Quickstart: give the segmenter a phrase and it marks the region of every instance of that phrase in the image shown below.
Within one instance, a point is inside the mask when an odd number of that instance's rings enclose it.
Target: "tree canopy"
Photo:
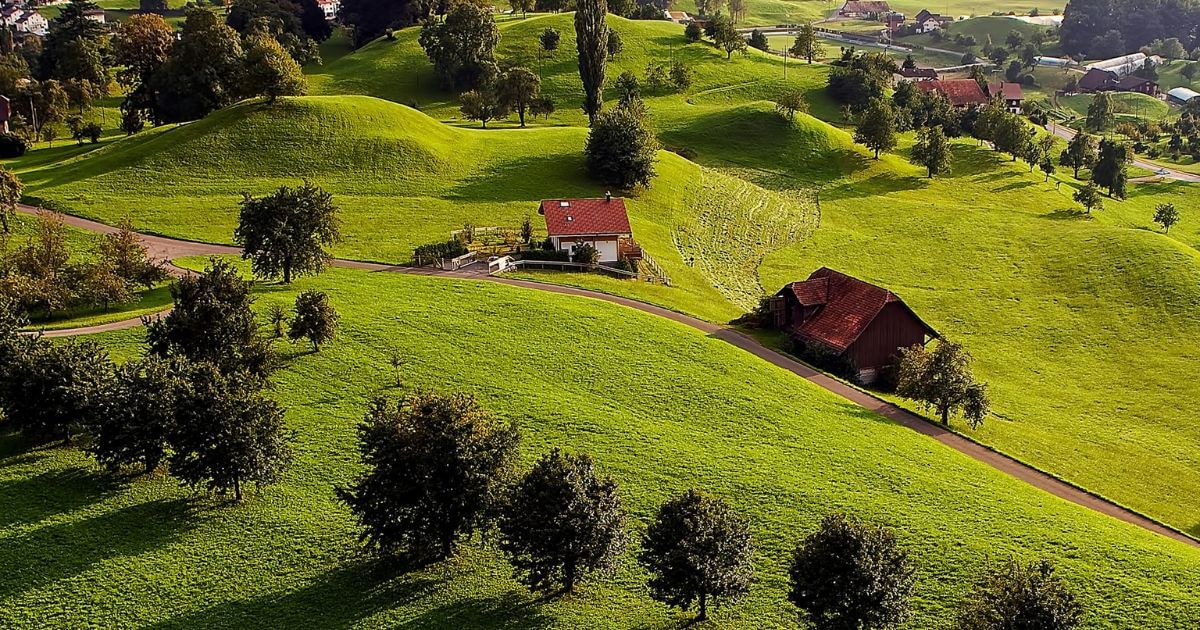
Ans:
[[[607,11],[606,0],[578,0],[574,20],[575,25],[579,72],[584,88],[584,98],[583,109],[588,116],[590,125],[595,126],[602,107],[602,102],[608,56],[608,28],[605,18]]]
[[[944,424],[948,424],[951,413],[960,411],[973,428],[978,427],[987,415],[989,406],[985,385],[975,380],[971,370],[972,357],[960,344],[942,339],[931,352],[919,345],[901,349],[897,372],[897,394],[917,401],[936,412]]]
[[[493,80],[498,73],[494,53],[501,36],[490,11],[471,3],[458,3],[448,14],[443,21],[429,21],[422,27],[419,42],[433,65],[435,73],[445,88],[457,90],[473,89]]]
[[[643,118],[630,107],[617,107],[604,112],[598,117],[588,135],[585,150],[586,163],[590,173],[603,183],[625,189],[629,189],[639,185],[648,187],[655,173],[654,165],[659,144],[654,135],[648,128]]]
[[[325,249],[340,240],[338,209],[333,203],[331,194],[306,181],[298,187],[282,186],[272,194],[258,198],[243,194],[238,227],[234,231],[234,241],[243,247],[243,258],[250,260],[254,272],[262,277],[273,278],[281,277],[285,283],[290,283],[295,274],[319,274],[327,264],[331,254]]]

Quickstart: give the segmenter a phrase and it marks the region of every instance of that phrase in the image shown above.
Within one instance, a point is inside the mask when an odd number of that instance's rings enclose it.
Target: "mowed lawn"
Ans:
[[[713,627],[795,627],[795,613],[786,602],[785,563],[791,548],[827,511],[844,510],[893,526],[919,569],[912,627],[944,627],[967,596],[970,584],[989,562],[1046,557],[1054,561],[1086,607],[1088,627],[1182,627],[1194,622],[1200,551],[1059,500],[859,408],[736,348],[681,325],[607,303],[480,282],[334,270],[289,286],[261,285],[256,306],[261,316],[271,304],[289,304],[301,289],[326,290],[343,317],[340,338],[315,355],[302,345],[277,344],[285,360],[270,393],[287,408],[287,424],[297,432],[297,462],[280,484],[233,508],[195,499],[165,476],[122,483],[108,480],[79,451],[57,448],[28,449],[12,434],[0,439],[0,625],[7,627],[81,626],[226,627],[675,627],[688,619],[649,600],[631,546],[614,579],[587,585],[574,597],[542,600],[526,594],[494,547],[475,540],[455,560],[410,574],[395,574],[359,553],[350,514],[335,499],[333,489],[358,473],[354,428],[372,395],[396,392],[389,357],[400,354],[405,389],[466,390],[493,412],[519,423],[525,465],[553,446],[592,453],[604,473],[616,478],[636,535],[662,500],[695,485],[722,496],[753,521],[756,577],[749,600],[717,612]],[[142,330],[97,337],[121,359],[139,355]]]

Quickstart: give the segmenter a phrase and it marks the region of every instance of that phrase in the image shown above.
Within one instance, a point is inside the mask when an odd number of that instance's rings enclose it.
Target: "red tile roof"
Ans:
[[[600,199],[559,199],[542,201],[540,213],[546,217],[548,236],[620,235],[632,233],[625,206],[623,200],[618,198]]]
[[[994,96],[1000,95],[1004,100],[1023,100],[1023,92],[1020,84],[1012,82],[1001,82],[989,85],[989,92]]]
[[[844,14],[853,13],[885,13],[890,12],[890,8],[888,4],[885,0],[848,0],[839,11]]]
[[[883,288],[827,268],[823,267],[812,273],[808,280],[788,284],[778,294],[792,293],[799,302],[806,306],[822,306],[816,313],[791,330],[793,334],[821,343],[839,353],[845,350],[856,341],[885,306],[892,302],[904,303],[897,295]],[[913,312],[913,317],[925,327],[931,335],[937,336],[936,331],[923,322]]]
[[[971,79],[953,79],[949,80],[934,80],[917,82],[917,87],[923,91],[936,91],[946,96],[952,105],[956,106],[983,105],[988,102],[988,98],[975,80]]]

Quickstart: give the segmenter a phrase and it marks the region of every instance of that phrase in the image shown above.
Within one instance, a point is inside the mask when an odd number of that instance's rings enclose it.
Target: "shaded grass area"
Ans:
[[[30,449],[9,433],[0,435],[0,548],[0,623],[9,627],[35,626],[52,617],[57,625],[140,625],[156,627],[340,626],[482,627],[676,627],[688,619],[649,600],[631,548],[613,579],[585,586],[577,596],[547,600],[529,596],[511,577],[502,557],[488,544],[475,541],[456,560],[400,575],[359,556],[350,516],[331,490],[357,473],[354,428],[372,394],[395,391],[389,356],[403,356],[405,387],[471,391],[489,409],[520,424],[525,465],[553,445],[593,454],[603,472],[617,478],[633,531],[640,532],[661,500],[695,485],[726,498],[752,520],[756,575],[751,596],[737,607],[718,609],[713,627],[792,627],[796,617],[786,600],[785,562],[792,544],[830,510],[845,510],[893,526],[919,566],[913,627],[944,627],[985,564],[1008,556],[1053,558],[1082,600],[1091,626],[1171,627],[1189,624],[1197,599],[1191,579],[1200,568],[1200,551],[1058,500],[853,405],[733,347],[672,322],[607,303],[486,283],[341,270],[285,287],[269,283],[256,288],[260,315],[272,304],[289,304],[301,289],[326,290],[343,316],[340,338],[315,355],[302,346],[278,345],[285,362],[270,393],[288,409],[287,423],[298,432],[297,463],[280,484],[233,508],[192,500],[166,476],[111,484],[78,451],[55,448]],[[125,331],[99,337],[121,359],[139,355],[142,331]]]

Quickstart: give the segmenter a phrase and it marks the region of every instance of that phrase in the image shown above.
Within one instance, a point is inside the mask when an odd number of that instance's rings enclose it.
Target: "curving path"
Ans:
[[[858,405],[937,441],[995,469],[1068,501],[1200,549],[1199,541],[1143,515],[1000,453],[901,408],[844,383],[763,345],[758,341],[736,330],[632,299],[584,289],[509,278],[489,276],[484,271],[456,272],[336,259],[332,266],[371,271],[476,279],[547,292],[592,298],[618,304],[677,322],[729,343],[813,383]],[[153,257],[169,260],[184,256],[233,254],[240,255],[240,249],[232,246],[208,244],[151,235],[141,235]],[[132,328],[143,324],[140,317],[102,325],[44,332],[46,337],[64,337]],[[64,223],[76,228],[103,233],[115,233],[116,227],[64,214]],[[37,208],[21,205],[17,211],[29,214],[37,213]],[[172,272],[179,275],[189,272],[173,266]]]

